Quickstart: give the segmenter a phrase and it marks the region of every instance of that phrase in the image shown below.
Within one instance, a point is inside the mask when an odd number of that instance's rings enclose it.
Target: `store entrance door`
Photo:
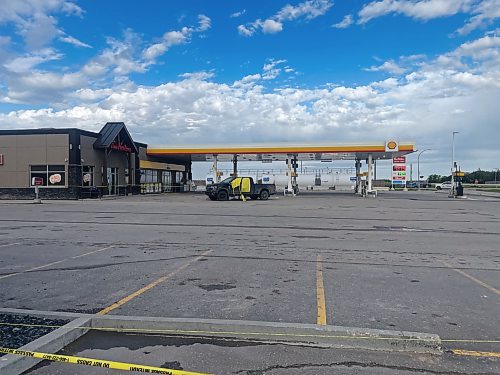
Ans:
[[[109,195],[117,195],[118,193],[118,168],[107,168],[108,187],[109,191]]]

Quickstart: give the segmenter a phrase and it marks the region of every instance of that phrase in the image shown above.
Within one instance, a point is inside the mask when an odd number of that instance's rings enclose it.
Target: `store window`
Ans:
[[[93,166],[83,166],[82,169],[82,186],[87,187],[94,186],[94,173],[95,167]]]
[[[161,171],[150,169],[141,169],[141,194],[153,193],[157,193],[161,192]]]
[[[172,187],[172,172],[168,171],[163,171],[162,174],[162,191],[165,192],[170,192],[173,190]]]
[[[64,187],[66,184],[66,176],[65,165],[32,165],[30,168],[30,186],[33,186],[32,183],[34,177],[41,178],[43,182],[41,186],[45,186],[50,187],[50,186],[59,187]]]
[[[141,183],[157,183],[159,182],[158,177],[158,170],[142,169],[141,170]]]

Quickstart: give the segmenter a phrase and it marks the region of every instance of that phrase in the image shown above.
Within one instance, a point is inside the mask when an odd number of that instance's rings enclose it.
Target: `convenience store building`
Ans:
[[[40,198],[71,199],[110,195],[123,195],[145,193],[156,193],[170,191],[181,191],[191,179],[191,161],[189,156],[157,157],[147,156],[147,144],[134,141],[123,122],[109,122],[97,133],[74,128],[52,129],[0,130],[0,199],[25,198],[32,198],[34,194],[34,184],[40,184]]]

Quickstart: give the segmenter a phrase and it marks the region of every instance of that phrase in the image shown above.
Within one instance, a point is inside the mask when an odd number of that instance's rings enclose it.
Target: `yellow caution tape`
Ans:
[[[128,371],[134,371],[144,373],[158,374],[175,375],[209,375],[204,373],[191,372],[180,370],[167,369],[159,367],[148,366],[119,362],[94,359],[90,358],[70,356],[28,351],[8,348],[0,347],[0,353],[16,355],[28,357],[37,358],[44,360],[88,366]]]
[[[473,351],[458,349],[454,349],[450,351],[455,355],[469,356],[478,357],[483,357],[500,358],[500,353],[498,352]]]

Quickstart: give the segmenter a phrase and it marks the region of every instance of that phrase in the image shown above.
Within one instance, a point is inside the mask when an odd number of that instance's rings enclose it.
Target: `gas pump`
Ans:
[[[454,180],[455,185],[453,190],[454,192],[454,196],[457,197],[462,197],[464,194],[464,189],[462,184],[462,180],[465,175],[465,173],[460,170],[460,167],[458,167],[458,171],[457,169],[453,174]]]

